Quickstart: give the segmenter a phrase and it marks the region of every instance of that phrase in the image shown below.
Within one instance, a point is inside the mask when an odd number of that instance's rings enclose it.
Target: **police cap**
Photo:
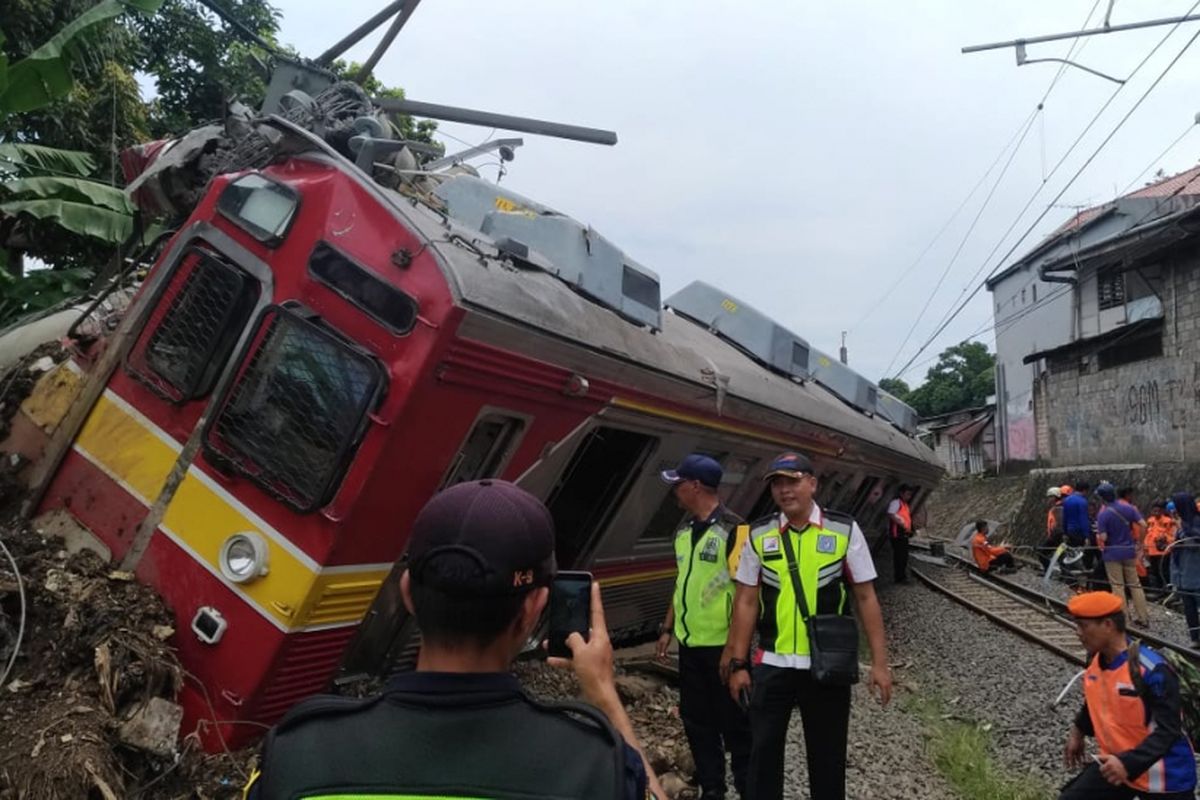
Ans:
[[[795,478],[813,474],[813,467],[807,456],[794,452],[787,452],[779,455],[771,463],[764,477],[768,480],[777,475]]]

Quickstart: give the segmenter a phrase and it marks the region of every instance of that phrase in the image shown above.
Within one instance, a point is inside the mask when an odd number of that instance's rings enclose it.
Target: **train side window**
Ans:
[[[487,413],[478,419],[454,459],[439,489],[463,482],[498,476],[506,459],[523,430],[526,422],[522,419],[497,413]]]
[[[668,491],[665,495],[662,502],[647,524],[639,538],[639,542],[670,541],[675,533],[682,527],[687,512],[679,506],[673,491]]]
[[[359,265],[326,242],[318,242],[310,255],[309,268],[314,277],[396,334],[406,334],[412,329],[418,314],[418,304],[414,298]]]
[[[590,432],[573,455],[558,482],[550,492],[546,503],[554,520],[557,533],[556,552],[560,567],[571,568],[588,549],[597,534],[602,532],[618,509],[658,441],[656,437],[612,427],[598,427]]]
[[[754,522],[775,512],[777,507],[772,496],[769,483],[767,483],[759,497],[751,508],[746,517],[747,522]]]
[[[270,307],[263,314],[251,348],[252,354],[218,404],[216,413],[206,427],[203,439],[206,454],[216,463],[243,475],[302,514],[319,508],[331,498],[366,427],[369,413],[378,403],[384,388],[384,371],[377,361],[324,327],[288,308]]]
[[[139,339],[126,358],[125,367],[131,375],[161,397],[173,403],[182,403],[209,394],[250,316],[259,295],[259,284],[248,275],[207,250],[193,249],[185,254],[178,268],[167,284]]]
[[[846,510],[853,516],[857,518],[862,516],[862,509],[870,495],[872,490],[879,481],[879,477],[867,475],[860,484],[849,506]]]

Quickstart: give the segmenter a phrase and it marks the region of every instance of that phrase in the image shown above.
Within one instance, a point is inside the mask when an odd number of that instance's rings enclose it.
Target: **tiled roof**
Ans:
[[[1200,165],[1175,175],[1164,178],[1125,195],[1124,198],[1165,198],[1177,196],[1192,197],[1200,197]],[[1114,201],[1083,210],[1064,223],[1046,238],[1048,240],[1082,227],[1114,206]]]

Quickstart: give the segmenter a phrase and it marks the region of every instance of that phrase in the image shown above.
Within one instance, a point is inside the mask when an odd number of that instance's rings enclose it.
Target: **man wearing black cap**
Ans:
[[[749,688],[752,744],[747,793],[752,800],[776,800],[782,797],[786,738],[793,708],[800,708],[812,800],[840,800],[844,799],[851,684],[857,680],[858,636],[840,618],[850,616],[850,593],[872,654],[868,683],[886,706],[892,692],[881,609],[873,588],[876,573],[864,535],[851,517],[822,511],[813,500],[818,481],[806,455],[784,452],[766,470],[772,496],[781,512],[752,523],[750,538],[742,552],[735,575],[736,587],[730,634],[721,662],[733,698]],[[809,628],[815,630],[838,629],[838,673],[815,674]],[[759,648],[747,661],[751,638],[757,625]],[[834,652],[827,639],[821,650],[826,656]]]
[[[409,545],[409,567],[401,579],[401,594],[423,633],[416,671],[396,676],[381,694],[364,700],[318,697],[294,707],[268,735],[263,748],[262,773],[252,780],[249,797],[261,800],[341,796],[520,797],[643,798],[648,778],[655,795],[664,797],[639,751],[633,729],[616,693],[611,650],[597,583],[592,586],[592,628],[587,641],[576,632],[567,641],[574,659],[552,661],[573,666],[584,695],[592,705],[552,706],[527,697],[508,669],[541,619],[556,570],[553,521],[544,505],[525,491],[503,481],[479,481],[452,486],[434,497],[416,516]]]
[[[662,480],[671,485],[676,501],[689,515],[674,537],[677,571],[675,593],[660,630],[656,654],[664,661],[673,634],[679,643],[680,714],[696,767],[695,772],[703,800],[726,797],[725,752],[729,752],[735,789],[744,797],[751,736],[746,715],[726,692],[719,672],[720,657],[727,640],[733,592],[729,561],[738,542],[737,532],[742,520],[721,504],[718,494],[723,472],[719,463],[706,455],[692,454],[675,469],[661,472]]]

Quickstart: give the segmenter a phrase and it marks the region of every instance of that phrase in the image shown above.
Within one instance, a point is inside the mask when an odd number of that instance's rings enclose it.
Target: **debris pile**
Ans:
[[[683,729],[678,709],[679,691],[660,676],[636,671],[631,666],[627,668],[618,667],[617,687],[649,761],[672,800],[692,800],[698,796],[698,790],[692,782],[695,766]],[[578,684],[571,671],[553,668],[541,661],[522,661],[517,664],[514,671],[527,691],[534,696],[557,700],[581,699]]]
[[[0,689],[0,798],[165,797],[236,798],[251,753],[206,757],[200,752],[194,735],[180,735],[181,710],[173,701],[186,676],[167,640],[174,633],[174,620],[155,592],[87,550],[72,554],[22,523],[9,522],[0,537],[16,562],[25,594],[23,610],[17,580],[5,558],[0,559],[0,671],[11,659],[24,612],[24,633],[13,668]]]

